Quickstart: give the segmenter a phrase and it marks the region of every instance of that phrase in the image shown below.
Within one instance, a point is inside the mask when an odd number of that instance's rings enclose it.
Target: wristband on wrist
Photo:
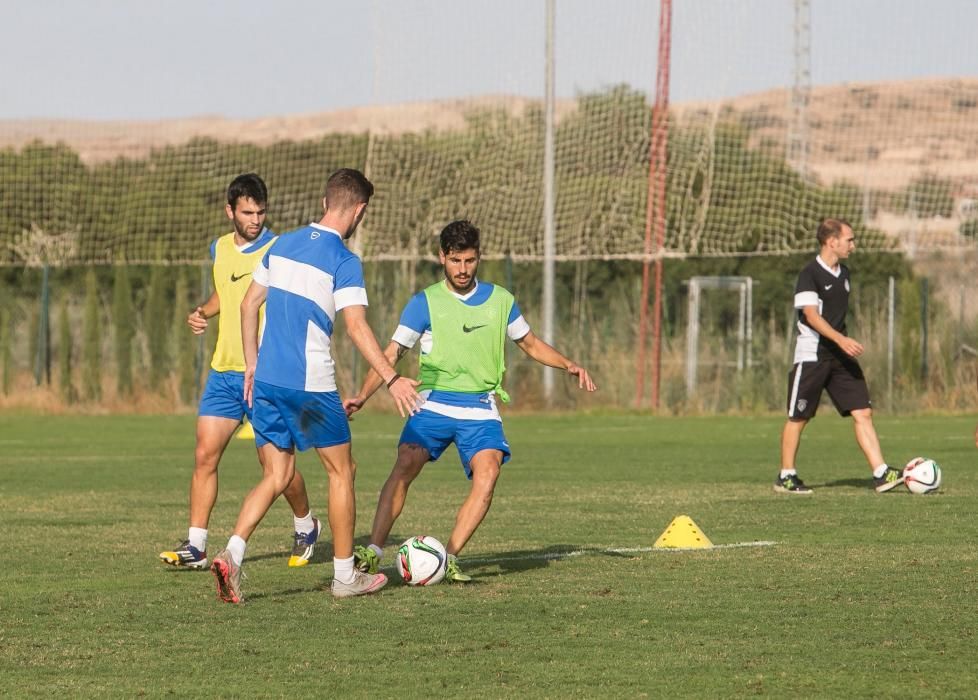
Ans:
[[[386,383],[387,388],[390,389],[390,388],[397,380],[401,378],[401,375],[395,373],[391,379]]]

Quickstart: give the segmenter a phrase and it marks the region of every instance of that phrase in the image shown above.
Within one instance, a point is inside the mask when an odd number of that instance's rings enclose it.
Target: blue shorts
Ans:
[[[219,371],[212,368],[209,372],[202,397],[200,401],[198,415],[227,418],[240,421],[246,414],[250,420],[252,411],[245,401],[243,393],[243,372],[231,371]]]
[[[429,461],[436,461],[450,444],[454,442],[459,453],[467,478],[472,479],[470,462],[473,456],[481,450],[494,449],[503,452],[503,463],[510,461],[510,449],[503,432],[501,421],[495,419],[481,420],[462,419],[452,418],[424,409],[410,417],[405,425],[398,444],[413,444],[420,445],[429,452]]]
[[[310,448],[323,448],[350,442],[351,438],[348,420],[337,392],[311,392],[280,387],[255,380],[254,389],[252,422],[258,448],[270,442],[284,451],[293,448],[304,451]]]

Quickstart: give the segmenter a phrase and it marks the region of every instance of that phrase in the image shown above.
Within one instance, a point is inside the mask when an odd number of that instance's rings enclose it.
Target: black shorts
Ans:
[[[811,362],[797,363],[789,374],[789,380],[787,410],[789,419],[811,419],[815,414],[824,388],[827,392],[841,416],[848,416],[855,410],[870,408],[871,404],[867,384],[861,368],[854,359],[841,360],[835,357]]]

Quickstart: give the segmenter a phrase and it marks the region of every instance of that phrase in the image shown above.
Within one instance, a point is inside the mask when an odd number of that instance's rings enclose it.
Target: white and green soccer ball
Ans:
[[[446,574],[447,558],[447,553],[444,546],[436,539],[430,536],[416,536],[408,539],[397,549],[396,564],[398,572],[405,583],[412,586],[427,586],[436,584],[442,580]]]
[[[941,485],[942,475],[939,465],[933,459],[917,457],[907,463],[903,470],[904,483],[911,493],[922,495],[936,492]]]

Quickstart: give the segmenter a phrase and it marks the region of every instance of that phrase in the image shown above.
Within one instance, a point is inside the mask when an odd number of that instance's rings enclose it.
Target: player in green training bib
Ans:
[[[428,461],[436,461],[450,443],[455,443],[472,488],[457,514],[455,525],[446,547],[449,557],[446,580],[460,582],[472,580],[460,570],[457,557],[488,513],[501,466],[510,459],[510,447],[504,436],[495,398],[510,401],[502,386],[505,369],[504,350],[507,338],[513,340],[527,355],[542,364],[562,369],[577,379],[580,388],[589,392],[597,390],[588,372],[532,333],[511,293],[501,287],[476,279],[480,258],[480,230],[468,221],[453,221],[440,234],[440,259],[446,278],[417,294],[407,303],[385,355],[393,365],[420,341],[420,393],[425,400],[420,411],[409,418],[400,437],[396,462],[380,494],[369,547],[355,547],[358,568],[373,573],[379,569],[384,544],[403,507],[409,487]],[[349,416],[358,411],[382,383],[381,378],[371,370],[357,395],[343,402]]]

